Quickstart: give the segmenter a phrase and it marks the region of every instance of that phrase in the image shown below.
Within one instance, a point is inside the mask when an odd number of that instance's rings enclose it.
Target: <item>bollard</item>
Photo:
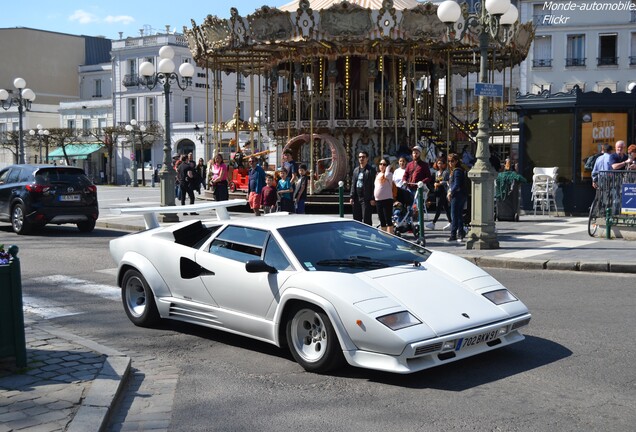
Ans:
[[[606,239],[611,239],[611,229],[612,223],[611,210],[610,208],[606,208]]]
[[[344,182],[340,180],[338,184],[339,188],[339,214],[340,218],[344,218]]]
[[[0,357],[15,357],[16,365],[21,368],[26,367],[27,362],[22,297],[20,261],[17,256],[19,249],[14,245],[9,248],[8,253],[10,256],[8,264],[0,264],[0,295],[3,299],[0,303]]]
[[[424,204],[425,206],[424,199],[424,182],[420,181],[417,186],[418,186],[417,193],[418,197],[417,202],[418,200],[418,223],[419,227],[418,234],[419,234],[418,243],[422,246],[426,246],[424,235]]]

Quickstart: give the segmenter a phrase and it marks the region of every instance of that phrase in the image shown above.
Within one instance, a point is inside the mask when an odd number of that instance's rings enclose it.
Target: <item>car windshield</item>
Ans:
[[[418,266],[429,257],[431,252],[420,246],[383,232],[369,226],[352,221],[320,223],[278,229],[281,235],[305,269],[312,271],[333,271],[355,273],[374,269],[405,265]]]
[[[69,183],[74,184],[89,185],[91,182],[82,170],[74,168],[43,168],[38,170],[35,175],[36,183],[41,184],[53,184],[57,183],[64,184]]]

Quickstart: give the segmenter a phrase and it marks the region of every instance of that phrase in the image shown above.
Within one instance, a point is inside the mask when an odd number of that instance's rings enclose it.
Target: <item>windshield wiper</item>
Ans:
[[[346,259],[332,259],[319,261],[315,264],[325,266],[343,266],[365,268],[382,268],[389,267],[389,263],[393,262],[403,264],[409,264],[415,267],[420,267],[421,263],[415,260],[395,259],[375,259],[365,256],[352,256]]]
[[[359,257],[353,256],[345,259],[329,259],[323,260],[316,262],[317,265],[324,266],[346,267],[359,268],[383,268],[389,266],[386,264],[376,260],[372,260],[368,257]]]

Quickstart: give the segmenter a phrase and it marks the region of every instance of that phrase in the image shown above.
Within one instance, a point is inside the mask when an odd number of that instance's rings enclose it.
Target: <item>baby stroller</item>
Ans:
[[[416,215],[418,210],[414,208],[414,197],[407,189],[397,188],[397,198],[393,206],[393,213],[392,217],[395,236],[401,236],[408,232],[412,232],[415,238],[419,238],[419,226]]]

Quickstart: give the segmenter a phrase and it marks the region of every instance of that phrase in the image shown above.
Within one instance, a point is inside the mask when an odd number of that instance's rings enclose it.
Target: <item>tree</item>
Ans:
[[[17,164],[19,155],[19,135],[18,131],[4,131],[0,136],[0,148],[7,150],[13,154],[14,163]]]
[[[115,160],[114,155],[119,137],[126,134],[125,128],[122,126],[109,126],[99,129],[94,129],[89,132],[90,136],[94,138],[102,144],[104,145],[107,151],[107,157],[108,161],[107,174],[109,184],[115,184]]]
[[[78,140],[78,132],[76,129],[68,128],[54,128],[49,130],[50,132],[49,137],[46,143],[47,146],[46,151],[46,156],[48,161],[49,147],[49,143],[56,147],[62,148],[63,155],[67,165],[72,165],[66,151],[66,146]]]

